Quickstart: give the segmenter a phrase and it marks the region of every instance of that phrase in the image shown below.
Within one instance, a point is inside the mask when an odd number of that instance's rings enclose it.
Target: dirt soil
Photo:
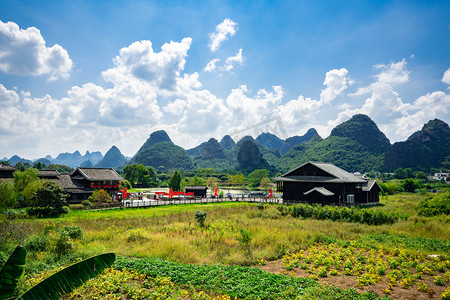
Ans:
[[[417,284],[412,286],[407,289],[397,286],[393,288],[392,293],[388,296],[394,299],[405,299],[409,300],[430,299],[441,299],[441,294],[449,284],[442,286],[437,286],[434,282],[433,276],[424,274],[421,282],[425,283],[428,288],[428,292],[419,292],[417,289]],[[319,277],[319,282],[322,284],[326,284],[336,286],[342,288],[353,288],[361,293],[365,291],[371,291],[381,296],[384,296],[383,290],[388,287],[388,281],[386,277],[382,275],[382,282],[375,285],[363,286],[359,286],[356,280],[356,276],[348,276],[344,275],[338,276],[332,276],[328,275],[328,277]],[[277,274],[281,274],[298,277],[309,277],[310,275],[307,271],[299,268],[294,269],[295,275],[288,271],[282,267],[282,260],[272,261],[263,266],[254,266],[260,269]]]

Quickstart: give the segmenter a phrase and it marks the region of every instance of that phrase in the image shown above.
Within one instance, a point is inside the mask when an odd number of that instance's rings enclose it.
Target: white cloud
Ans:
[[[166,112],[172,113],[173,114],[178,115],[182,114],[184,109],[186,106],[187,102],[186,100],[176,99],[176,100],[170,103],[163,107],[163,110]]]
[[[334,69],[327,72],[323,83],[326,87],[322,92],[320,96],[321,101],[325,104],[329,104],[339,95],[347,88],[347,78],[348,70],[344,68],[338,69]]]
[[[193,147],[211,137],[219,138],[238,129],[247,129],[263,121],[279,117],[289,135],[302,134],[309,128],[314,127],[325,138],[332,128],[359,112],[369,115],[392,141],[404,139],[430,119],[437,118],[449,120],[450,95],[439,91],[419,97],[411,103],[404,102],[394,87],[410,80],[405,60],[375,67],[374,83],[358,88],[352,95],[352,104],[342,103],[342,95],[352,83],[347,68],[333,69],[326,73],[320,97],[315,99],[301,95],[288,99],[282,86],[273,86],[271,90],[261,89],[252,92],[245,84],[235,88],[223,99],[203,88],[197,72],[189,74],[183,72],[191,43],[190,37],[178,42],[171,42],[162,46],[160,52],[153,52],[151,41],[138,41],[120,50],[113,67],[101,73],[109,84],[108,88],[92,83],[72,87],[64,98],[56,99],[48,95],[40,98],[33,97],[29,92],[9,90],[0,83],[0,133],[3,149],[22,149],[36,155],[36,148],[45,151],[41,155],[77,150],[106,151],[114,144],[127,155],[133,155],[153,130],[165,129],[174,142],[186,148]],[[236,55],[228,58],[225,64],[240,64],[244,60],[241,49]],[[221,69],[213,59],[211,68]]]
[[[59,77],[68,78],[73,64],[66,50],[57,43],[51,47],[46,47],[46,43],[39,30],[34,27],[30,27],[25,30],[19,28],[17,24],[13,22],[3,23],[0,19],[0,70],[7,74],[27,76],[49,75],[49,80],[57,80]]]
[[[147,40],[136,42],[127,47],[121,49],[118,55],[114,60],[115,67],[102,73],[105,80],[112,82],[117,86],[131,84],[136,80],[142,85],[148,85],[157,88],[161,90],[172,91],[176,88],[177,82],[186,62],[187,52],[193,39],[189,38],[185,38],[180,42],[172,42],[164,44],[161,48],[161,52],[155,53],[152,48],[152,42]]]
[[[390,64],[386,65],[381,64],[375,65],[375,69],[382,70],[376,77],[378,82],[388,84],[392,86],[396,84],[408,82],[409,80],[409,72],[406,68],[406,63],[407,65],[405,58],[401,61],[396,63],[392,61]]]
[[[394,86],[409,81],[409,72],[406,68],[406,60],[398,62],[393,62],[388,65],[378,65],[374,68],[381,71],[375,77],[377,80],[368,86],[359,88],[357,92],[349,95],[357,97],[369,94],[360,107],[352,109],[348,108],[340,112],[335,120],[330,120],[327,125],[328,132],[337,125],[347,120],[355,114],[362,113],[367,115],[373,119],[383,133],[392,141],[404,140],[414,132],[420,129],[425,123],[434,118],[449,119],[450,95],[440,91],[431,93],[421,96],[411,103],[407,103],[402,100],[398,92],[394,91]]]
[[[234,64],[238,64],[242,65],[244,58],[242,54],[242,48],[240,48],[240,49],[236,55],[231,57],[227,58],[226,62],[222,69],[227,71],[231,71],[234,67]]]
[[[215,52],[221,45],[224,41],[228,39],[229,36],[233,36],[236,32],[236,28],[238,24],[230,19],[226,18],[223,22],[216,26],[216,30],[215,32],[210,34],[210,42],[209,46],[212,52]]]
[[[450,68],[448,68],[445,72],[443,76],[442,81],[443,82],[450,85]]]
[[[214,59],[210,60],[204,69],[204,71],[208,72],[212,72],[212,71],[216,70],[217,66],[216,64],[221,60],[217,58]]]

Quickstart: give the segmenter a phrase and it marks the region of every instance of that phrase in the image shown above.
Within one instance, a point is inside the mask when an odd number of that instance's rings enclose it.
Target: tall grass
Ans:
[[[293,252],[306,248],[313,243],[323,243],[363,239],[365,236],[386,235],[409,237],[434,238],[444,242],[450,240],[450,216],[443,216],[430,218],[419,216],[408,207],[427,196],[413,195],[387,197],[383,207],[375,207],[367,210],[380,210],[411,215],[407,220],[400,220],[392,225],[372,225],[325,220],[295,218],[278,209],[276,205],[266,205],[262,207],[255,204],[240,203],[200,204],[168,206],[151,208],[102,211],[78,211],[57,219],[35,220],[0,220],[2,227],[6,225],[11,235],[2,238],[12,245],[23,242],[30,236],[39,234],[46,228],[61,228],[65,226],[80,226],[83,231],[83,239],[75,243],[74,256],[83,257],[104,252],[115,252],[119,255],[138,257],[156,257],[183,263],[231,264],[248,265],[253,264],[257,259],[273,260],[281,257],[288,252]],[[205,228],[200,227],[195,221],[196,210],[206,211]],[[251,239],[245,248],[239,240],[242,230],[251,233]],[[442,253],[444,250],[432,250],[417,246],[417,250],[427,253]],[[404,247],[413,247],[414,243],[410,243]],[[377,239],[372,239],[374,244],[379,243]],[[14,230],[22,227],[24,231]]]

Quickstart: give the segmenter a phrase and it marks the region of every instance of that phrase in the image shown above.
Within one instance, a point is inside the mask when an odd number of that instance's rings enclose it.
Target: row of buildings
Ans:
[[[310,161],[274,179],[277,185],[277,191],[283,195],[283,201],[289,203],[312,203],[346,205],[375,203],[379,202],[380,187],[375,180],[369,180],[359,175],[352,174],[330,163],[312,162]],[[63,174],[55,170],[39,170],[39,178],[57,182],[69,195],[69,201],[73,203],[79,203],[89,197],[95,189],[104,189],[114,196],[119,190],[119,181],[124,179],[112,168],[79,168],[69,174]],[[16,168],[8,165],[0,165],[0,178],[13,178],[13,174]],[[193,188],[192,192],[206,194],[206,186],[201,191],[196,187],[187,187],[186,192],[189,188]]]

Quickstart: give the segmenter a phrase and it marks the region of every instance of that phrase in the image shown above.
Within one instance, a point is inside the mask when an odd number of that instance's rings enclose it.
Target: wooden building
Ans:
[[[56,182],[70,195],[68,201],[75,203],[79,203],[86,199],[97,189],[102,189],[106,191],[111,195],[113,195],[119,191],[119,181],[124,179],[112,168],[80,168],[80,167],[70,174],[61,174],[56,170],[39,170],[39,177],[42,179],[48,179]]]
[[[14,172],[18,169],[14,167],[7,164],[0,164],[0,178],[14,178]]]
[[[190,185],[192,186],[185,186],[185,193],[192,193],[197,197],[206,197],[207,193],[207,186],[194,186]]]
[[[380,186],[374,180],[370,181],[360,176],[352,174],[330,163],[316,162],[310,161],[274,179],[277,183],[277,191],[283,194],[283,201],[287,203],[310,203],[343,205],[366,204],[379,202],[379,193],[381,190]]]

